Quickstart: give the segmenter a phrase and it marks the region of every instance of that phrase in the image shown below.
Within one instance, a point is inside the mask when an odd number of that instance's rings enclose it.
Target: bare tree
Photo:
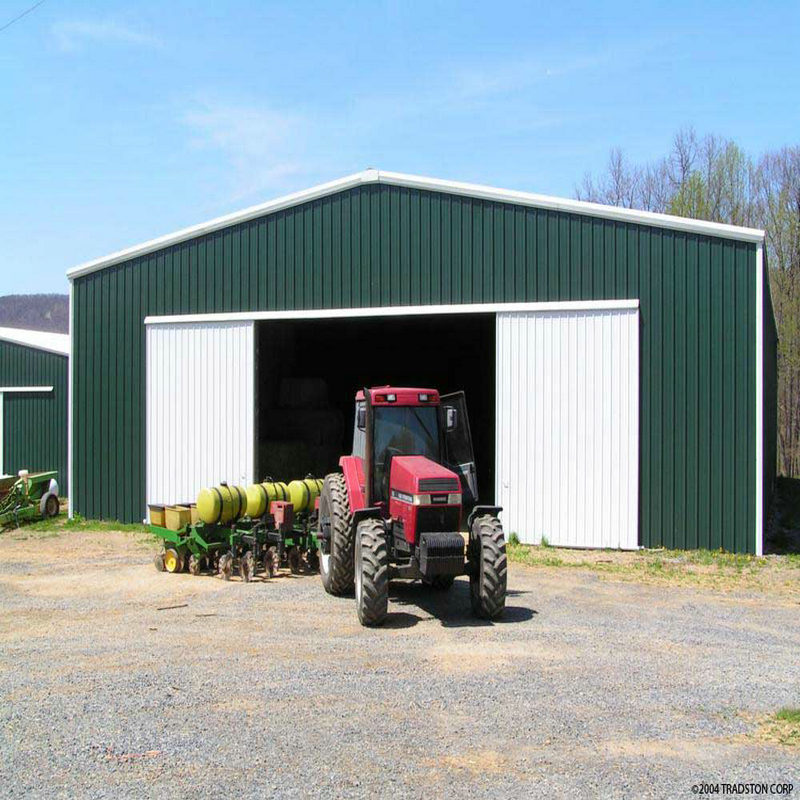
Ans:
[[[639,166],[630,164],[618,148],[611,151],[606,173],[597,178],[587,175],[576,193],[579,199],[734,224],[759,227],[765,230],[770,283],[779,336],[778,363],[779,470],[788,476],[800,476],[800,147],[788,147],[764,154],[755,163],[734,141],[711,135],[700,139],[691,127],[676,132],[669,154],[662,159]]]

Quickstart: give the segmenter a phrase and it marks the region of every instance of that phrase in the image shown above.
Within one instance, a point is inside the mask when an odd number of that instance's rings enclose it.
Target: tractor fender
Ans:
[[[352,512],[352,522],[353,528],[356,528],[361,521],[371,518],[379,518],[383,520],[382,514],[380,508],[376,507],[365,507]]]
[[[469,514],[467,522],[467,529],[471,531],[474,520],[479,516],[489,514],[497,517],[503,509],[499,506],[483,505],[476,505]]]
[[[342,456],[339,462],[344,477],[348,495],[348,499],[351,512],[355,513],[365,508],[364,487],[364,480],[363,460],[357,456]]]

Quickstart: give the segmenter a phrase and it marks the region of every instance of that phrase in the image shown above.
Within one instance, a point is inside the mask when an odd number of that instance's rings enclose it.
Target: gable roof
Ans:
[[[71,280],[90,273],[232,225],[244,222],[366,184],[385,184],[557,211],[699,234],[759,243],[764,242],[764,232],[760,230],[588,202],[446,180],[369,169],[349,176],[281,197],[165,235],[74,267],[67,272],[67,277]]]
[[[0,327],[0,341],[5,341],[65,356],[69,356],[69,335],[35,330]]]

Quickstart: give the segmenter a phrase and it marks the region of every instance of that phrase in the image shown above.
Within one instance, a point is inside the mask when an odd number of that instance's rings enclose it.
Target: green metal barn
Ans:
[[[68,489],[67,443],[68,437],[68,370],[69,336],[61,334],[12,328],[0,328],[0,474],[16,475],[19,470],[26,469],[31,472],[58,470],[61,495],[67,494]]]
[[[523,540],[581,547],[705,547],[761,553],[776,463],[776,338],[761,231],[480,186],[370,170],[180,231],[71,269],[71,508],[85,516],[141,521],[148,503],[186,501],[202,486],[224,480],[243,484],[272,473],[284,479],[336,468],[338,454],[350,452],[354,393],[364,385],[407,383],[467,392],[482,500],[502,504],[504,526]]]

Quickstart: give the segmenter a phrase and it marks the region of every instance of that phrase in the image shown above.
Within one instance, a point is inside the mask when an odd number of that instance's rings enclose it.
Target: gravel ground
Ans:
[[[0,539],[0,797],[430,797],[689,797],[698,781],[792,782],[800,796],[799,750],[763,742],[754,735],[761,717],[785,705],[800,705],[800,625],[796,599],[617,582],[581,570],[511,567],[507,616],[502,623],[484,624],[470,617],[466,582],[459,580],[446,596],[416,585],[394,585],[388,626],[371,631],[358,626],[353,601],[325,596],[317,577],[284,577],[248,584],[155,572],[151,548],[130,535],[75,533],[52,538]],[[187,607],[158,611],[158,607],[185,603]]]

